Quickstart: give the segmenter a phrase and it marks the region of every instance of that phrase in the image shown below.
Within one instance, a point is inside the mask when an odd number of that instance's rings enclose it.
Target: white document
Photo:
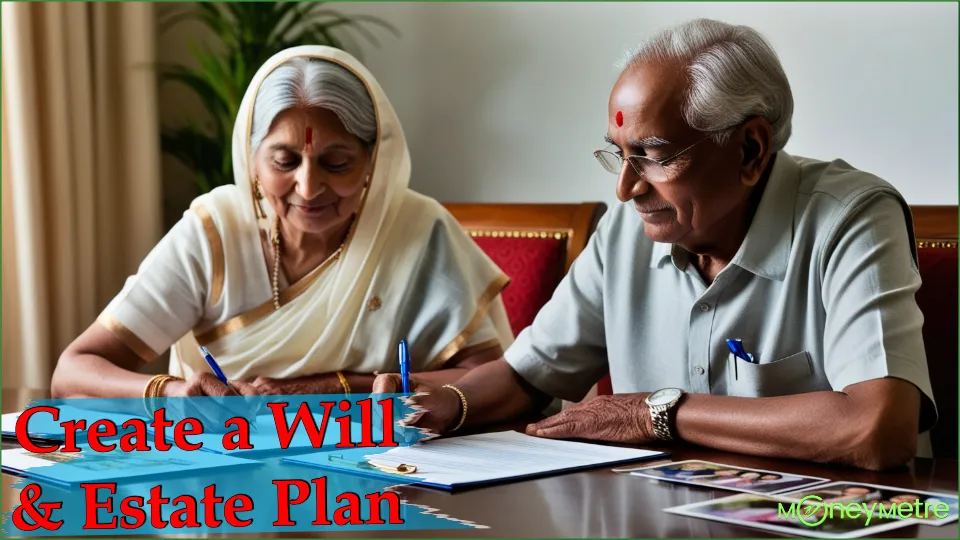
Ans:
[[[160,478],[169,474],[237,466],[259,466],[261,462],[206,452],[195,452],[172,448],[167,451],[124,452],[118,448],[108,452],[96,452],[82,445],[81,452],[66,452],[33,453],[21,448],[2,450],[2,471],[19,475],[44,479],[51,482],[70,485],[86,482],[148,477]]]
[[[56,421],[51,414],[44,412],[38,412],[28,419],[28,433],[30,437],[62,441],[65,437],[64,430],[62,423],[73,420],[86,420],[88,426],[97,420],[110,420],[120,428],[124,422],[133,418],[137,418],[148,421],[142,417],[126,414],[83,409],[69,405],[56,405],[59,413]],[[24,411],[2,414],[2,424],[1,428],[3,435],[15,436],[17,421]],[[77,440],[85,440],[87,431],[77,431]]]
[[[661,452],[539,438],[512,431],[433,440],[412,446],[395,448],[382,453],[364,455],[367,461],[376,465],[394,467],[403,464],[417,466],[416,472],[406,476],[418,484],[446,489],[532,477],[618,463],[643,460],[665,455]],[[330,452],[291,457],[291,461],[331,468]]]
[[[16,423],[18,418],[22,413],[22,411],[18,412],[2,414],[2,424],[0,424],[0,430],[4,434],[15,434]]]

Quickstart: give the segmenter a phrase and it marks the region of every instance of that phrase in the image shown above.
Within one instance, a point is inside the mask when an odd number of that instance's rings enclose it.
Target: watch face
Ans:
[[[653,406],[666,405],[681,395],[680,389],[670,388],[660,390],[650,395],[648,399],[649,404]]]

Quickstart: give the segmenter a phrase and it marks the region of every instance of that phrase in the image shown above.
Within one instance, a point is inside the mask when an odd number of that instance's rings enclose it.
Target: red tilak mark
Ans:
[[[617,126],[622,128],[623,122],[623,115],[622,111],[617,111],[615,118]]]
[[[305,140],[305,145],[308,146],[312,146],[312,128],[310,127],[306,127]]]

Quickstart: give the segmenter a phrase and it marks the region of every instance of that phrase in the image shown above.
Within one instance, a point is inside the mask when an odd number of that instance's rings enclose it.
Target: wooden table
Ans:
[[[367,531],[360,533],[251,534],[250,537],[315,537],[319,536],[368,537],[737,537],[779,536],[764,531],[664,513],[663,508],[727,496],[732,492],[654,481],[611,472],[607,468],[454,493],[411,487],[400,488],[409,502],[438,509],[440,513],[484,525],[488,529],[416,531]],[[918,459],[909,467],[899,471],[882,473],[788,461],[752,457],[687,446],[670,448],[673,460],[700,459],[724,463],[740,467],[773,470],[819,477],[957,494],[957,461]],[[925,537],[958,538],[958,524],[954,523],[940,527],[921,525],[896,529],[885,536],[893,537]],[[33,399],[46,397],[43,392],[5,388],[2,392],[2,413],[20,410]],[[19,489],[12,487],[17,478],[3,474],[2,511],[9,512],[18,500]]]

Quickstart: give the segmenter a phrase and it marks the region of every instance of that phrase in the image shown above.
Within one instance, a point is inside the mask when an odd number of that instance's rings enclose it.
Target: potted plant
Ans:
[[[185,85],[198,96],[210,117],[208,121],[189,120],[184,126],[161,128],[161,150],[181,161],[193,171],[198,192],[204,193],[220,185],[232,183],[231,138],[233,125],[243,96],[257,69],[274,54],[286,48],[301,45],[326,45],[347,50],[346,43],[354,44],[352,33],[359,35],[375,46],[379,46],[378,40],[367,26],[377,26],[399,36],[395,28],[377,17],[366,15],[345,15],[330,9],[322,2],[268,2],[207,3],[201,2],[170,10],[160,16],[160,33],[187,21],[195,21],[205,26],[214,36],[212,43],[195,44],[190,48],[199,68],[178,65],[159,65],[160,83],[175,82]]]

